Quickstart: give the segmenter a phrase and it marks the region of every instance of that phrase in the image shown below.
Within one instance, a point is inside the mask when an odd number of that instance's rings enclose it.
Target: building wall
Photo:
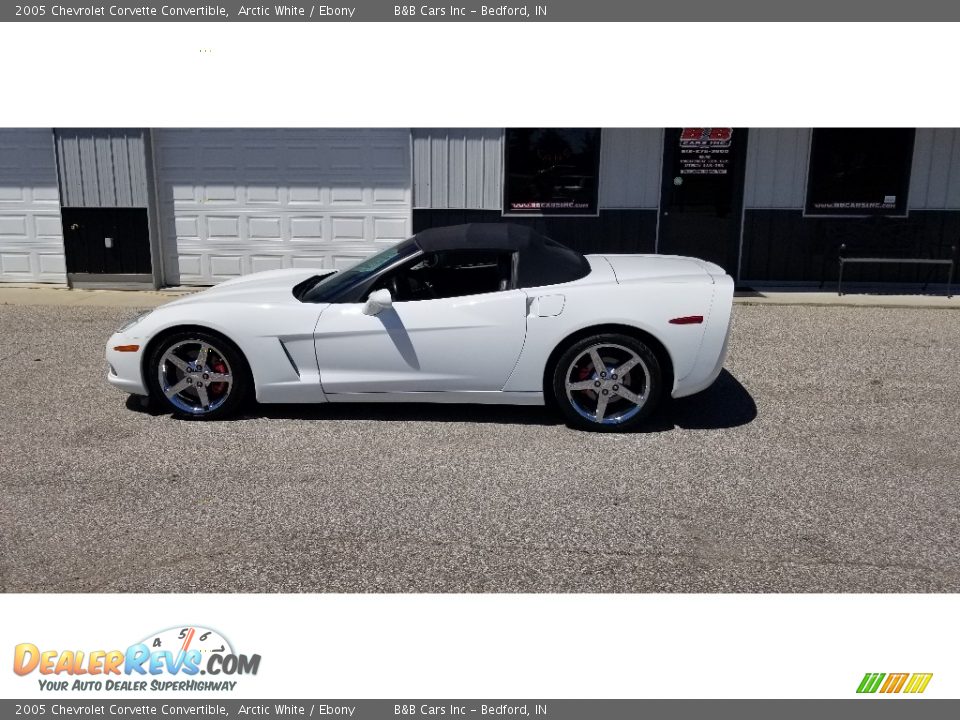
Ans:
[[[738,278],[742,284],[767,283],[793,283],[834,288],[838,273],[841,245],[847,255],[916,258],[947,258],[960,243],[960,129],[917,129],[906,217],[808,217],[804,215],[811,134],[811,129],[761,129],[751,131],[745,194],[745,210]],[[850,265],[845,271],[845,281],[924,283],[943,282],[947,276],[944,266],[892,265]]]
[[[744,198],[744,208],[749,209],[803,209],[805,201],[807,170],[811,135],[811,129],[799,128],[779,129],[761,128],[750,130],[748,138],[747,161]]]
[[[659,209],[660,187],[664,130],[657,128],[618,129],[603,129],[601,143],[601,158],[599,204],[601,209]]]
[[[57,128],[53,132],[55,142],[68,280],[71,286],[94,287],[112,286],[137,287],[158,287],[161,283],[158,219],[155,210],[150,130],[142,128]],[[102,234],[112,238],[113,245],[107,250],[94,246],[91,237]]]
[[[911,210],[960,210],[960,129],[945,129],[919,128],[916,134],[912,169],[909,201]]]
[[[412,130],[414,209],[501,210],[503,193],[503,130],[495,128],[421,128]],[[599,201],[600,209],[656,209],[659,204],[661,159],[664,130],[656,128],[618,128],[602,130]]]
[[[663,135],[662,129],[604,129],[602,134],[599,191],[599,214],[595,217],[511,217],[510,222],[531,226],[581,251],[653,252],[655,248]],[[503,129],[424,128],[413,130],[413,179],[414,195],[413,232],[432,227],[470,222],[498,222],[503,220]]]
[[[502,180],[503,134],[501,129],[419,128],[412,131],[413,156],[413,207],[427,209],[500,210],[502,202]]]
[[[744,205],[748,209],[803,209],[805,204],[808,163],[812,130],[807,128],[771,129],[751,129]],[[911,173],[909,210],[960,210],[960,129],[919,128],[916,132],[915,146]]]
[[[503,129],[424,128],[412,130],[229,130],[58,129],[0,130],[0,281],[65,281],[61,208],[150,208],[159,201],[159,216],[150,215],[151,238],[165,254],[166,284],[207,284],[255,270],[296,265],[343,266],[423,228],[463,222],[502,221]],[[906,218],[805,217],[804,212],[812,130],[804,128],[760,128],[749,131],[738,277],[742,284],[782,282],[831,286],[836,278],[840,245],[849,253],[912,257],[946,257],[960,242],[960,129],[920,128],[916,133]],[[584,252],[652,252],[656,250],[664,131],[656,128],[604,129],[602,137],[598,217],[510,217],[510,221],[531,225]],[[894,266],[851,266],[850,280],[921,282],[941,280],[942,267]]]
[[[146,208],[149,204],[146,130],[142,129],[55,129],[61,195],[63,207]]]

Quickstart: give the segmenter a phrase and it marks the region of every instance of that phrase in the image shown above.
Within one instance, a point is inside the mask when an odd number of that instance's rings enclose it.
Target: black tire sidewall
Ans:
[[[236,345],[225,337],[209,331],[179,331],[163,337],[154,347],[144,369],[151,398],[156,403],[179,418],[195,420],[215,420],[230,416],[239,410],[245,403],[252,383],[250,377],[249,367],[242,353]],[[169,347],[185,340],[195,340],[207,342],[222,352],[233,374],[233,383],[229,396],[222,406],[209,413],[201,414],[187,413],[174,405],[161,390],[158,375],[160,360]]]
[[[647,419],[659,404],[663,390],[662,370],[656,356],[644,342],[632,336],[616,333],[600,333],[583,337],[575,341],[559,356],[552,373],[552,387],[554,401],[569,425],[581,429],[599,432],[627,432],[637,427]],[[590,346],[598,344],[622,345],[636,352],[647,365],[650,375],[650,394],[646,403],[636,415],[621,423],[605,425],[592,422],[585,418],[573,408],[566,394],[566,372],[571,362]]]

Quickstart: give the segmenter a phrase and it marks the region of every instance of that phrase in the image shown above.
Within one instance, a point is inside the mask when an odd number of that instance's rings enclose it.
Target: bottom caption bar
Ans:
[[[841,718],[845,720],[895,718],[901,717],[914,719],[958,717],[960,700],[915,698],[887,702],[874,695],[873,699],[825,700],[439,700],[240,700],[221,701],[187,700],[0,700],[0,718],[25,717],[156,717],[245,718],[258,717],[295,718],[350,718],[356,720],[377,720],[387,718],[549,718],[553,720],[622,720],[627,718],[728,717],[743,720],[778,718]]]

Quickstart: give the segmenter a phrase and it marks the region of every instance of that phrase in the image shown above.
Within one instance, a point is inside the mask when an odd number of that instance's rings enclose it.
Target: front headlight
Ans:
[[[152,310],[142,313],[132,319],[119,328],[116,332],[125,332],[153,312]]]

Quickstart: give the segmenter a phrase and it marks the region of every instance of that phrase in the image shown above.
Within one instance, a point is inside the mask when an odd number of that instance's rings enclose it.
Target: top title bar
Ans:
[[[916,0],[910,4],[891,0],[849,0],[839,3],[834,0],[809,0],[803,3],[772,3],[762,0],[728,0],[720,4],[714,0],[686,0],[682,3],[627,3],[622,0],[541,0],[529,3],[489,4],[460,0],[447,4],[437,2],[404,4],[391,0],[364,0],[363,4],[299,2],[279,4],[260,4],[230,0],[213,0],[207,3],[123,2],[38,2],[0,6],[0,21],[61,22],[145,21],[156,22],[381,22],[390,21],[515,22],[740,21],[960,21],[960,4],[926,0]]]

